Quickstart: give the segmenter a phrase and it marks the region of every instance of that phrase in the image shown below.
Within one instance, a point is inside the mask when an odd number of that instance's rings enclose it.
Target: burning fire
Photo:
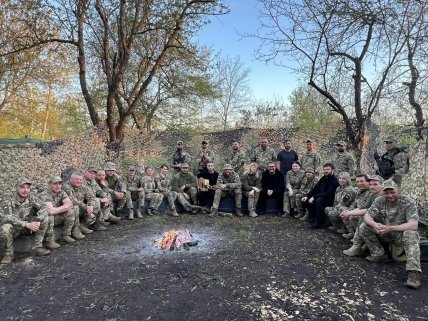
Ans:
[[[155,241],[161,249],[180,250],[184,247],[186,250],[190,246],[197,245],[198,241],[193,241],[192,236],[188,230],[181,231],[177,231],[173,229],[168,231],[164,233],[161,239]]]

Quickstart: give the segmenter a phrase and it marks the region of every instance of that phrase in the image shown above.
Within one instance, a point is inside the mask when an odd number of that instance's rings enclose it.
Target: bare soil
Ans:
[[[260,216],[255,219],[220,217],[214,220],[202,215],[183,215],[178,218],[156,216],[144,220],[124,221],[118,225],[111,226],[108,231],[94,233],[76,244],[63,246],[46,257],[20,256],[11,265],[0,268],[0,320],[306,320],[428,320],[428,282],[424,278],[420,290],[409,290],[404,284],[406,277],[404,263],[373,264],[362,258],[348,258],[340,252],[350,246],[350,242],[329,230],[308,230],[303,222],[271,216]],[[171,228],[189,230],[200,243],[188,251],[162,251],[153,242]],[[422,262],[422,270],[428,271],[428,262]]]

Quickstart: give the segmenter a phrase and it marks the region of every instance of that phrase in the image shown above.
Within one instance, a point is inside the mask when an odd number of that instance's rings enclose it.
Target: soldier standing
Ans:
[[[267,168],[268,161],[269,162],[275,162],[277,159],[276,153],[274,149],[270,147],[269,148],[269,143],[267,138],[264,137],[260,139],[260,146],[254,149],[252,154],[251,161],[257,163],[258,165],[259,174],[261,175]]]
[[[214,162],[214,152],[208,148],[208,142],[207,140],[203,140],[201,144],[201,149],[199,152],[196,162],[198,166],[198,173],[200,173],[206,171],[207,167],[207,163],[212,162]]]
[[[320,155],[319,153],[314,151],[314,144],[312,140],[307,138],[306,143],[306,152],[302,155],[300,159],[301,161],[301,168],[304,170],[308,168],[311,168],[315,170],[316,176],[317,174],[318,176],[321,171],[321,160]]]
[[[294,217],[297,213],[296,198],[296,194],[300,193],[301,184],[305,175],[304,171],[302,170],[299,162],[295,161],[292,165],[292,169],[287,172],[285,179],[286,188],[284,193],[283,208],[283,213],[282,217],[286,218],[290,216],[290,215]]]
[[[172,156],[172,166],[177,174],[179,172],[181,171],[181,165],[185,163],[190,165],[191,159],[190,155],[187,152],[183,150],[183,141],[178,141],[176,146],[176,150]]]
[[[339,173],[342,172],[348,172],[352,177],[355,173],[355,161],[353,157],[350,153],[346,151],[346,143],[343,141],[338,141],[336,145],[337,151],[337,153],[333,155],[332,160],[332,164],[334,165],[335,171]]]
[[[130,166],[127,173],[126,180],[127,189],[128,193],[126,194],[127,200],[127,204],[128,208],[134,208],[133,203],[135,201],[137,202],[137,206],[136,213],[137,218],[143,218],[142,213],[144,209],[145,195],[144,188],[142,184],[141,179],[136,174],[136,170],[135,166]],[[129,214],[128,219],[132,220],[134,217],[133,212],[130,211]]]
[[[233,140],[231,147],[232,149],[228,154],[225,159],[225,163],[230,164],[238,175],[242,176],[245,162],[245,156],[243,152],[241,151],[240,146],[240,142],[236,140],[234,142]]]

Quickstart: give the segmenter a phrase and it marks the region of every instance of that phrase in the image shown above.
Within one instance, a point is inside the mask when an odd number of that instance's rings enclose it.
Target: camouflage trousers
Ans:
[[[403,246],[407,257],[406,267],[406,271],[417,271],[421,272],[420,255],[420,237],[418,231],[392,232],[382,236],[376,234],[372,227],[362,222],[360,229],[361,236],[368,247],[372,256],[380,256],[385,254],[384,249],[381,242],[391,243]]]
[[[224,190],[218,189],[215,191],[213,203],[212,208],[217,209],[218,209],[221,198],[228,197],[234,197],[236,209],[240,209],[241,208],[242,194],[240,187],[239,189],[228,190]]]
[[[25,227],[18,226],[14,226],[7,223],[0,226],[0,239],[5,246],[4,255],[14,255],[13,240],[22,235],[29,235],[33,234],[33,232]],[[42,247],[42,243],[46,233],[48,226],[49,220],[47,216],[41,223],[38,231],[34,233],[36,235],[35,236],[32,248]]]
[[[48,225],[46,233],[46,240],[48,241],[53,240],[53,231],[55,226],[63,225],[62,235],[64,236],[71,235],[72,230],[74,226],[77,226],[78,222],[78,217],[76,211],[71,209],[66,212],[51,216],[48,217]]]
[[[295,194],[295,197],[296,207],[299,214],[303,214],[305,211],[305,209],[303,205],[302,199],[305,195],[306,194],[302,193],[299,192]]]
[[[96,220],[98,220],[99,219],[101,214],[99,201],[95,202],[94,209],[92,215],[88,215],[87,211],[83,208],[78,206],[73,206],[73,207],[77,214],[78,219],[77,226],[81,223],[82,223],[88,226],[94,224]]]
[[[362,217],[364,216],[351,216],[346,219],[344,219],[342,220],[349,233],[355,233],[360,224],[363,222]]]
[[[170,191],[162,193],[164,198],[166,198],[169,206],[171,210],[176,210],[175,203],[176,198],[177,200],[177,195],[178,193],[173,191]]]
[[[132,209],[132,200],[130,204],[129,201],[129,199],[126,193],[122,199],[117,198],[114,194],[111,194],[111,198],[113,203],[115,204],[117,209],[119,210],[122,209],[126,204],[126,206],[128,209]],[[131,208],[130,206],[131,204]]]
[[[137,205],[139,209],[140,208],[144,207],[145,197],[145,192],[143,191],[133,191],[126,194],[126,202],[128,209],[133,209],[133,202],[136,201],[137,201]]]
[[[333,225],[336,226],[342,226],[344,223],[343,224],[342,219],[340,216],[340,212],[341,214],[344,210],[344,208],[339,206],[334,206],[332,207],[327,207],[325,208],[325,212],[328,217]]]
[[[176,197],[178,202],[183,206],[186,211],[190,211],[192,209],[191,206],[191,205],[187,199],[185,198],[184,193],[177,193],[177,195]]]
[[[198,204],[197,197],[197,189],[195,187],[191,187],[189,188],[185,188],[183,192],[190,196],[191,199],[193,204],[195,205]]]
[[[293,190],[293,194],[294,195],[290,196],[288,191],[287,190],[284,194],[283,203],[283,211],[287,213],[290,213],[290,208],[297,209],[296,198],[296,197],[298,193],[300,191],[296,189],[297,190]]]
[[[145,195],[145,198],[148,202],[149,200],[149,208],[151,209],[155,209],[157,210],[161,204],[163,200],[163,194],[159,193],[150,192]]]
[[[260,194],[260,192],[255,192],[251,195],[250,196],[250,192],[245,192],[244,194],[247,198],[248,196],[248,211],[256,211],[258,201]]]

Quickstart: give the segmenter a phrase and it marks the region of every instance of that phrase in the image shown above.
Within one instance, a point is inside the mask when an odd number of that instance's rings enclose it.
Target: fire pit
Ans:
[[[193,240],[191,233],[187,230],[173,230],[168,231],[163,234],[162,238],[155,241],[161,249],[166,250],[182,250],[180,249],[190,250],[190,247],[198,244],[198,240]]]

